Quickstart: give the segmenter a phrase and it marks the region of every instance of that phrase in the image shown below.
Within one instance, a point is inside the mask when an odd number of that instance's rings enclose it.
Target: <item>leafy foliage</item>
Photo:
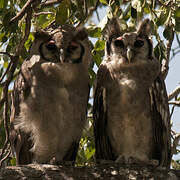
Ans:
[[[134,30],[139,21],[148,16],[153,21],[152,32],[155,38],[156,44],[157,44],[154,49],[154,53],[157,59],[162,62],[164,59],[169,64],[169,55],[175,33],[179,44],[176,50],[172,51],[175,56],[180,50],[179,31],[180,33],[180,4],[174,0],[157,0],[150,1],[140,0],[85,0],[63,0],[59,1],[43,0],[34,1],[16,0],[0,0],[0,47],[1,51],[6,53],[0,53],[0,94],[1,98],[0,109],[0,148],[2,148],[6,138],[3,122],[6,119],[2,112],[5,106],[3,106],[5,102],[3,92],[5,88],[10,90],[7,93],[8,97],[17,73],[24,59],[28,56],[28,52],[34,38],[32,33],[37,29],[44,28],[53,22],[60,24],[70,23],[76,26],[86,25],[89,36],[94,44],[94,48],[92,52],[94,58],[94,62],[89,70],[91,85],[92,86],[96,76],[96,69],[94,65],[99,66],[104,55],[105,40],[102,35],[109,18],[116,16],[120,17],[122,29]],[[93,122],[91,110],[92,108],[92,100],[90,100],[88,118],[88,124],[81,139],[77,162],[78,165],[89,165],[94,163],[94,153],[95,151],[93,137]],[[108,9],[106,15],[101,19],[98,18],[102,8]],[[95,16],[99,19],[99,23],[94,23]],[[15,160],[11,159],[11,164],[15,165]],[[159,32],[162,32],[163,37],[160,37]],[[30,27],[28,33],[28,25]],[[180,163],[177,161],[176,165]]]

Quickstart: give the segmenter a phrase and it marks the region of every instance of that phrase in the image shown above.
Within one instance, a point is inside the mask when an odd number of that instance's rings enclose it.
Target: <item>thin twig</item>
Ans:
[[[171,105],[180,106],[180,101],[170,101],[169,104]]]
[[[31,9],[31,5],[36,2],[39,1],[39,4],[41,0],[28,0],[21,10],[21,11],[17,13],[17,15],[10,20],[10,23],[12,23],[21,19],[22,19],[22,18],[25,14],[26,13],[30,10],[28,9]]]
[[[5,99],[5,101],[3,113],[3,119],[4,123],[5,135],[6,137],[5,142],[3,146],[2,151],[0,155],[0,159],[2,159],[5,151],[8,145],[9,141],[9,134],[8,119],[8,85],[7,83],[3,90],[3,95]]]
[[[94,11],[96,11],[100,3],[99,0],[97,0],[95,6],[90,8],[89,8],[87,16],[84,18],[83,19],[83,23],[82,21],[77,24],[77,27],[81,27],[80,26],[85,24],[92,15]],[[84,19],[85,19],[85,20],[84,21]]]
[[[6,70],[0,79],[0,83],[1,83],[8,72],[12,64],[12,61],[11,60],[9,64],[8,65],[8,66]]]
[[[44,15],[55,14],[52,12],[41,12],[37,13],[34,13],[33,16],[38,17],[36,16]]]
[[[0,54],[6,55],[10,57],[11,60],[13,56],[11,55],[7,52],[0,52]]]
[[[42,10],[41,9],[49,7],[55,5],[59,4],[63,1],[61,0],[49,0],[45,2],[40,4],[40,8],[36,9],[38,10]]]
[[[4,161],[10,156],[11,152],[10,149],[7,154],[0,160],[0,167],[2,167]]]
[[[11,56],[8,52],[0,52],[0,54],[6,55],[9,56],[10,60],[11,60],[10,63],[9,63],[7,68],[3,75],[2,75],[0,79],[0,83],[1,83],[9,70],[12,63],[13,58],[12,54]]]
[[[180,140],[180,134],[176,134],[175,139],[174,137],[173,145],[171,151],[172,149],[172,154],[177,154],[178,152],[177,151],[177,147]]]
[[[176,105],[173,105],[170,115],[170,119],[171,119],[174,112],[175,106]]]
[[[166,59],[163,61],[165,61],[162,68],[162,73],[163,79],[166,79],[166,77],[168,73],[169,69],[170,55],[172,45],[174,38],[174,32],[172,28],[170,34],[171,32],[171,38],[167,41],[166,48]]]
[[[168,96],[168,100],[170,101],[171,100],[176,96],[178,96],[179,93],[180,95],[180,85],[174,89]]]
[[[19,56],[20,55],[25,43],[27,40],[29,36],[31,25],[32,13],[32,9],[30,9],[27,13],[26,20],[25,18],[26,23],[25,21],[26,25],[25,30],[25,34],[22,40],[21,41],[21,42],[17,48],[16,51],[16,56]]]

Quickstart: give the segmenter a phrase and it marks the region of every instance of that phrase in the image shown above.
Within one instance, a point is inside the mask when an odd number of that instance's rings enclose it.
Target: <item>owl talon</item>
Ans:
[[[111,160],[99,159],[97,159],[96,162],[98,164],[114,164],[115,162]]]
[[[126,164],[126,161],[124,156],[123,155],[119,155],[115,162],[118,163]]]

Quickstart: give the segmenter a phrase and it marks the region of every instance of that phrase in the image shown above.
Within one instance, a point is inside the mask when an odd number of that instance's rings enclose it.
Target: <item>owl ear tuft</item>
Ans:
[[[33,34],[35,38],[36,39],[42,39],[40,38],[47,39],[45,38],[49,39],[50,37],[49,33],[42,29],[40,29],[36,30],[37,31]]]
[[[148,19],[144,19],[146,20],[142,21],[137,31],[138,36],[143,37],[148,37],[151,33],[151,21]]]
[[[112,17],[114,18],[110,19],[105,28],[103,34],[106,38],[107,39],[108,39],[113,36],[117,36],[118,37],[122,35],[123,34],[121,30],[120,21],[118,17]]]

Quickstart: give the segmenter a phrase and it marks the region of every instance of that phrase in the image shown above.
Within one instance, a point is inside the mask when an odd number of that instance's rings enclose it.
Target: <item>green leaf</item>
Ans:
[[[100,51],[93,51],[93,58],[97,66],[99,67],[99,65],[100,65],[102,61],[102,57],[100,53]]]
[[[95,38],[99,38],[101,35],[101,28],[99,27],[91,27],[87,29],[89,36]]]
[[[93,69],[89,69],[90,83],[91,87],[93,85],[94,81],[96,78],[96,74]]]
[[[69,1],[67,0],[63,0],[60,4],[56,12],[56,18],[55,19],[57,23],[63,25],[61,24],[65,24],[68,19],[68,13],[69,15],[68,11],[69,7],[68,4],[69,6]]]
[[[9,63],[7,62],[9,61],[4,61],[3,67],[6,68],[7,68]]]
[[[12,166],[16,166],[16,158],[12,158],[10,161],[10,162]]]
[[[171,27],[167,26],[164,30],[163,32],[163,36],[168,40],[170,40],[172,37],[172,31]]]
[[[99,1],[103,4],[108,5],[108,2],[105,0],[101,0]]]
[[[132,7],[138,11],[136,12],[142,12],[142,4],[140,0],[132,0],[131,3]]]
[[[103,40],[99,40],[97,41],[96,41],[95,45],[94,50],[99,51],[104,50],[105,45],[105,41]]]
[[[175,12],[174,17],[176,18],[180,18],[180,8],[179,6]]]
[[[159,46],[159,45],[158,43],[154,49],[154,53],[155,57],[159,60],[160,54],[161,54]]]
[[[5,0],[0,0],[0,9],[3,9],[5,4]]]
[[[180,32],[180,18],[175,18],[175,30],[178,32]]]
[[[131,17],[135,19],[137,18],[137,13],[136,8],[135,10],[132,6],[131,8]]]
[[[168,17],[169,13],[169,11],[165,13],[166,12],[162,11],[159,16],[156,20],[156,25],[159,26],[164,25],[164,24],[166,21]]]

